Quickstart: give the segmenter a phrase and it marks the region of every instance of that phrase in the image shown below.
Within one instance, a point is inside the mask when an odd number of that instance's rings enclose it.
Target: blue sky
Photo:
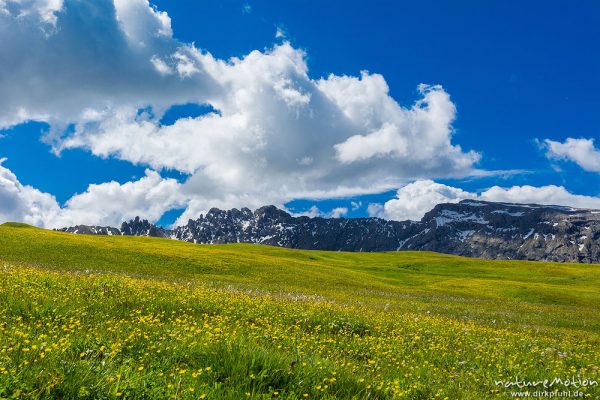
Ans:
[[[500,201],[546,202],[600,208],[600,94],[600,4],[595,1],[414,2],[292,1],[134,1],[127,7],[106,0],[91,7],[67,0],[54,10],[8,1],[0,20],[15,45],[0,44],[0,58],[15,61],[1,68],[5,115],[0,116],[0,153],[5,179],[12,182],[0,196],[0,217],[48,226],[70,222],[113,223],[137,213],[168,226],[180,216],[191,217],[213,206],[254,206],[272,202],[296,212],[308,212],[312,215],[377,216],[397,219],[416,218],[437,201],[457,201],[468,196]],[[223,120],[232,115],[264,115],[240,105],[240,93],[255,90],[266,98],[255,101],[274,123],[244,128],[257,130],[251,139],[232,131],[235,140],[204,139],[204,127],[186,126],[199,131],[189,145],[201,149],[186,159],[181,150],[151,145],[152,134],[140,133],[121,144],[120,138],[132,128],[120,117],[131,108],[137,113],[135,130],[146,121],[173,143],[186,142],[186,133],[159,129],[206,117]],[[394,100],[405,111],[427,95],[447,94],[450,99],[429,100],[453,108],[440,130],[407,132],[419,117],[396,115],[352,116],[348,136],[327,141],[329,121]],[[313,92],[309,86],[332,75],[359,79],[362,70],[382,77],[390,91],[351,106],[335,99],[344,116],[335,116],[314,99],[323,94],[333,99],[344,84]],[[233,57],[248,61],[228,78],[204,79],[216,64],[194,58],[195,51],[226,63]],[[254,81],[263,78],[261,67],[273,72],[274,80],[263,83],[282,96],[288,107],[278,112],[265,88],[256,89]],[[439,149],[421,159],[389,148],[424,148],[429,133],[440,139]],[[293,147],[306,146],[297,163],[311,166],[310,174],[284,162]],[[254,51],[277,56],[251,64],[246,55]],[[41,35],[15,31],[13,24],[38,26]],[[342,95],[360,97],[371,89],[366,84]],[[302,142],[304,133],[321,129],[309,146]],[[324,137],[322,146],[336,149],[329,156],[320,154],[318,135]],[[235,139],[243,151],[244,164],[237,163]],[[45,72],[50,59],[58,63],[55,75]],[[422,83],[442,87],[423,92],[418,89]],[[266,168],[260,174],[247,172],[258,164]],[[307,80],[291,67],[306,67]],[[387,126],[395,126],[391,133],[375,134]],[[338,155],[338,164],[319,158]],[[442,160],[425,168],[427,157]],[[94,118],[82,117],[85,110],[94,111]],[[215,176],[234,180],[221,185]],[[281,66],[282,60],[293,59],[292,66]],[[277,53],[273,46],[289,47]],[[381,146],[365,154],[368,146]],[[251,147],[265,141],[254,153]],[[461,146],[458,154],[450,146]]]

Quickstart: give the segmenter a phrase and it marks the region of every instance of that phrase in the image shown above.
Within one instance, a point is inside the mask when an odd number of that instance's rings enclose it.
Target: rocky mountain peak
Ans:
[[[151,223],[147,219],[142,220],[139,216],[137,216],[128,222],[123,222],[120,230],[122,235],[135,236],[168,237],[166,230]]]
[[[264,206],[258,209],[254,213],[255,217],[259,219],[275,221],[275,220],[282,221],[289,221],[292,217],[290,214],[278,208],[273,205],[267,205],[269,206]]]

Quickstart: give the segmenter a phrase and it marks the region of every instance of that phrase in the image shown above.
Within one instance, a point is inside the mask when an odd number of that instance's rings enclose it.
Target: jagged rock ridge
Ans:
[[[137,217],[129,222],[124,222],[120,229],[110,227],[80,226],[60,229],[71,233],[147,236],[164,237],[196,243],[254,243],[301,249],[357,251],[429,250],[445,253],[490,259],[516,259],[595,263],[600,262],[600,211],[577,209],[567,207],[501,203],[466,200],[455,204],[439,204],[424,216],[421,221],[390,221],[378,218],[323,218],[295,217],[273,206],[265,206],[253,212],[247,208],[227,210],[213,208],[206,214],[172,230],[163,229]]]

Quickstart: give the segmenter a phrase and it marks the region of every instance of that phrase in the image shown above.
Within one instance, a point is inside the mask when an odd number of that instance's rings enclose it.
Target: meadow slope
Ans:
[[[485,261],[427,252],[365,253],[302,251],[255,245],[196,245],[167,239],[73,235],[8,222],[0,227],[0,398],[259,398],[452,399],[523,398],[522,389],[502,387],[495,382],[534,381],[569,379],[582,386],[586,379],[600,381],[600,266],[513,261]],[[600,396],[598,386],[579,387],[563,382],[545,390],[580,392],[588,399]]]

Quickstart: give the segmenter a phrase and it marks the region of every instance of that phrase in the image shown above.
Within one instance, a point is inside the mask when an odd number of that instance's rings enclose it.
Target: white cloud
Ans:
[[[155,171],[147,170],[146,175],[139,180],[122,184],[112,182],[90,185],[86,192],[72,196],[62,208],[52,195],[40,191],[30,186],[21,184],[13,172],[1,164],[6,159],[0,159],[0,222],[13,221],[20,221],[41,227],[54,228],[76,225],[75,224],[120,226],[121,222],[139,215],[154,221],[158,220],[165,212],[184,203],[176,180],[163,178]]]
[[[527,185],[504,188],[497,186],[492,187],[480,193],[467,192],[459,188],[437,183],[430,180],[420,180],[407,185],[399,189],[395,198],[383,204],[370,204],[368,210],[370,215],[395,220],[420,220],[426,212],[430,211],[435,205],[442,203],[455,203],[465,199],[473,199],[496,202],[523,203],[531,203],[549,205],[560,205],[578,208],[585,208],[600,209],[600,197],[579,195],[568,192],[564,187],[552,185],[537,187]]]
[[[384,206],[383,204],[375,203],[369,203],[367,207],[367,211],[368,215],[372,217],[385,218],[384,211]],[[397,219],[391,216],[386,217],[389,219]],[[406,219],[400,216],[398,220]]]
[[[337,207],[330,211],[330,212],[328,216],[332,218],[340,218],[344,216],[348,213],[348,208],[344,207]]]
[[[150,5],[148,0],[114,0],[114,5],[116,12],[116,17],[118,22],[126,36],[134,45],[145,46],[148,39],[163,36],[169,38],[172,36],[171,20],[167,13],[159,11]]]
[[[597,149],[594,145],[594,139],[588,139],[582,138],[578,139],[572,138],[567,138],[565,142],[563,143],[547,139],[544,141],[544,145],[547,149],[546,155],[549,159],[562,160],[566,160],[574,162],[587,171],[600,173],[600,149]]]
[[[474,152],[463,153],[459,146],[453,146],[450,141],[452,133],[452,123],[455,117],[456,109],[449,96],[440,85],[433,86],[419,85],[419,93],[423,96],[409,109],[402,109],[388,94],[388,86],[381,75],[369,75],[364,71],[361,78],[331,77],[326,81],[321,81],[320,86],[330,98],[334,99],[345,115],[365,130],[366,134],[353,135],[335,146],[338,159],[345,163],[371,159],[377,157],[388,157],[398,160],[407,159],[411,162],[421,162],[425,170],[429,168],[434,169],[446,163],[448,167],[461,171],[479,161],[480,155]],[[448,163],[447,157],[452,157],[452,162]]]
[[[600,209],[600,197],[573,194],[567,191],[564,187],[560,186],[550,185],[539,187],[525,185],[523,186],[515,186],[508,188],[504,188],[497,186],[492,187],[481,194],[480,198],[487,201],[525,203],[530,203],[550,205],[560,205],[578,208],[585,208]]]
[[[351,201],[351,205],[352,211],[355,211],[361,208],[362,206],[362,202],[360,201]]]
[[[296,217],[305,216],[312,218],[318,217],[327,218],[340,218],[344,216],[348,213],[348,208],[344,207],[337,207],[333,209],[329,212],[324,212],[315,205],[312,205],[308,210],[300,212],[294,212],[288,211],[292,215]]]
[[[286,37],[286,34],[283,28],[278,26],[276,29],[275,39],[276,38],[280,38],[282,39]]]
[[[213,207],[256,207],[270,203],[280,206],[291,199],[351,196],[393,189],[411,180],[422,178],[461,177],[481,173],[475,166],[480,157],[477,152],[463,150],[451,141],[456,109],[447,92],[440,86],[421,85],[415,104],[403,107],[392,98],[383,76],[366,72],[357,77],[332,75],[319,79],[310,78],[305,53],[285,42],[264,51],[253,51],[244,57],[221,60],[191,44],[182,43],[173,38],[170,17],[143,0],[66,0],[51,12],[56,18],[56,31],[49,35],[33,28],[40,23],[34,19],[20,20],[12,13],[0,12],[0,59],[11,61],[0,66],[0,130],[32,119],[47,122],[51,128],[47,140],[57,152],[83,147],[98,157],[114,157],[160,170],[172,169],[189,174],[189,179],[178,188],[186,200],[181,222]],[[194,118],[183,118],[166,127],[158,122],[170,106],[187,103],[207,104],[219,111]],[[139,109],[149,107],[154,113],[138,113]],[[75,131],[65,131],[72,123]]]
[[[28,185],[22,185],[11,171],[1,164],[7,159],[0,159],[0,222],[13,221],[18,221],[39,226],[46,226],[46,219],[58,212],[59,207],[54,196],[40,191]]]
[[[33,17],[43,24],[49,25],[53,27],[56,25],[57,17],[57,13],[63,9],[63,0],[0,0],[0,14],[23,20],[24,19]],[[42,26],[43,30],[46,27]]]
[[[324,215],[322,211],[315,205],[312,205],[308,210],[296,213],[295,212],[291,212],[289,213],[295,217],[297,217],[306,216],[310,218],[321,217]]]
[[[172,68],[165,62],[156,56],[152,56],[150,60],[151,62],[154,66],[157,72],[158,72],[162,75],[169,75],[173,73],[174,72]]]
[[[378,156],[393,154],[399,157],[406,156],[408,151],[407,141],[399,134],[396,126],[386,123],[382,128],[367,135],[356,135],[349,138],[345,141],[334,146],[337,152],[338,159],[343,162],[351,162],[359,160],[363,160]]]
[[[458,188],[440,184],[430,180],[421,180],[409,184],[399,189],[396,194],[396,198],[388,201],[383,206],[383,211],[375,209],[375,211],[380,211],[382,216],[388,219],[397,220],[420,220],[426,212],[430,211],[435,205],[442,203],[455,203],[468,198],[476,197],[476,194],[470,193]]]
[[[172,39],[169,16],[149,6],[147,0],[117,0],[114,4],[111,0],[53,1],[48,0],[0,1],[0,10],[5,9],[10,11],[0,13],[0,60],[0,93],[0,129],[10,127],[28,120],[44,121],[51,125],[53,138],[61,136],[69,123],[80,122],[81,111],[87,109],[107,113],[120,107],[143,108],[152,105],[158,115],[173,104],[185,104],[211,94],[213,82],[206,76],[184,79],[175,74],[166,74],[157,71],[157,60],[163,60],[167,66],[176,66],[180,63],[172,57],[179,51],[185,55],[188,47]],[[42,22],[43,17],[22,17],[23,10],[31,14],[55,16],[55,26],[49,31],[47,22]]]
[[[169,168],[192,174],[184,188],[192,200],[181,219],[194,218],[201,212],[213,206],[225,207],[256,206],[267,203],[282,204],[294,198],[323,198],[342,194],[347,196],[388,190],[415,176],[462,176],[477,172],[473,167],[479,156],[474,153],[464,153],[456,146],[450,145],[451,119],[435,121],[439,114],[430,110],[454,106],[433,104],[438,101],[450,101],[440,88],[423,91],[424,98],[410,109],[403,108],[387,95],[387,88],[377,94],[370,116],[354,116],[355,105],[347,101],[348,96],[334,97],[335,88],[324,80],[316,82],[308,77],[303,53],[285,43],[266,52],[253,52],[244,58],[223,62],[189,48],[185,63],[194,58],[196,70],[208,73],[226,90],[216,93],[211,103],[219,112],[192,118],[181,119],[168,126],[162,126],[155,120],[139,117],[135,108],[123,107],[113,110],[111,115],[93,124],[78,124],[75,133],[62,141],[62,149],[82,147],[101,157],[113,156],[157,169]],[[407,154],[387,150],[389,144],[375,141],[370,146],[378,156],[375,160],[365,157],[347,158],[340,162],[338,155],[339,144],[356,137],[355,132],[367,131],[377,125],[383,130],[389,128],[388,120],[393,120],[396,127],[392,139],[407,142],[410,150]],[[381,115],[378,108],[381,101],[389,105],[389,116]],[[360,79],[348,78],[358,85],[373,78],[364,73]],[[378,91],[368,86],[367,91]]]
[[[154,221],[158,220],[167,210],[184,205],[184,199],[181,194],[180,185],[175,179],[164,179],[156,171],[146,170],[145,176],[136,181],[120,184],[114,181],[100,184],[93,184],[89,186],[86,192],[71,197],[52,222],[52,226],[67,226],[75,224],[85,224],[89,225],[102,223],[118,227],[124,221],[139,216]]]

